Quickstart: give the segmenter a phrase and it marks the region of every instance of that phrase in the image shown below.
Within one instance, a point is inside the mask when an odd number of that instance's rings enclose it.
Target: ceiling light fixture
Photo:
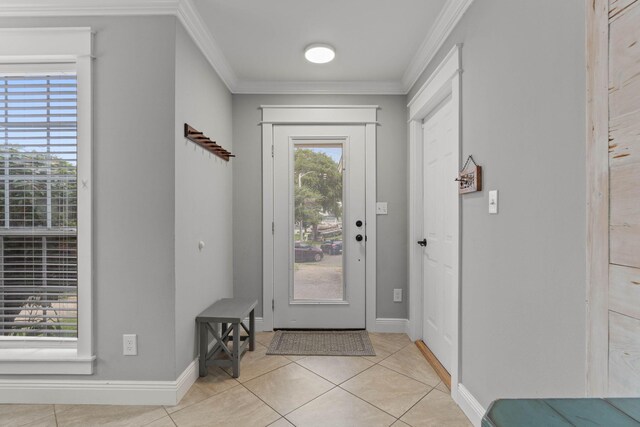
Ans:
[[[318,64],[322,64],[330,62],[335,58],[335,51],[333,47],[329,45],[316,43],[311,45],[307,46],[305,50],[305,58],[310,62]]]

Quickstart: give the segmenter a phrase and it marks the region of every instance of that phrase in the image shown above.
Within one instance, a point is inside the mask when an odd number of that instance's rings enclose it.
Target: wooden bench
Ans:
[[[199,363],[199,377],[207,376],[207,366],[232,367],[234,379],[239,376],[240,361],[246,350],[253,351],[255,347],[255,317],[254,310],[258,301],[253,299],[229,298],[231,299],[221,299],[199,314],[196,318],[198,330],[200,354]],[[213,336],[215,343],[209,351],[209,332]],[[243,321],[249,315],[249,329],[244,325]],[[248,336],[241,336],[241,327],[247,332]],[[229,348],[229,344],[231,333],[233,346]],[[217,331],[220,324],[220,333]]]
[[[515,426],[521,427],[554,426],[562,427],[579,426],[640,426],[640,398],[609,398],[605,399],[591,398],[576,398],[574,399],[500,399],[493,402],[482,420],[482,427],[492,427]]]

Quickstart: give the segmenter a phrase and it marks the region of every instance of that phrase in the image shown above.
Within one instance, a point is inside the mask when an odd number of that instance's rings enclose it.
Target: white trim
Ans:
[[[408,234],[409,272],[409,316],[408,333],[411,339],[415,340],[423,337],[422,324],[423,295],[422,262],[422,248],[415,243],[423,238],[422,227],[423,204],[422,125],[423,118],[446,97],[451,96],[451,107],[456,121],[453,125],[453,131],[457,144],[453,151],[453,156],[458,159],[458,164],[454,164],[455,170],[450,171],[452,178],[457,176],[460,159],[461,139],[461,95],[460,91],[461,81],[461,45],[456,45],[447,55],[444,62],[439,65],[409,104],[409,148],[408,155],[409,177],[409,230]],[[461,338],[460,305],[460,231],[461,227],[460,214],[460,201],[456,193],[457,202],[453,214],[459,221],[453,239],[455,256],[451,267],[455,273],[453,281],[459,285],[454,288],[452,293],[454,317],[452,343],[451,376],[452,384],[458,384],[460,380],[461,363],[460,342]],[[458,388],[452,388],[452,397],[454,401],[459,402]]]
[[[366,248],[365,259],[365,297],[366,301],[365,310],[366,328],[370,329],[374,327],[377,315],[377,217],[376,213],[377,191],[377,159],[376,161],[377,151],[376,125],[367,122],[365,132],[365,225]],[[378,110],[374,108],[370,110],[375,116]]]
[[[261,332],[265,331],[264,328],[264,318],[262,317],[255,317],[255,332]],[[244,318],[244,323],[247,327],[249,324],[249,317]]]
[[[176,381],[176,396],[174,404],[178,404],[180,401],[186,394],[199,377],[199,358],[197,358],[192,361],[178,378]]]
[[[230,91],[235,93],[235,90],[238,85],[238,79],[226,58],[222,50],[207,28],[196,8],[191,0],[179,0],[176,15],[190,36]]]
[[[373,124],[377,123],[377,110],[379,107],[375,105],[367,106],[325,106],[311,105],[289,106],[261,106],[262,112],[262,124],[270,123],[273,124],[333,124],[337,125],[342,124]]]
[[[391,333],[408,333],[409,323],[409,319],[395,318],[376,318],[373,324],[373,328],[366,327],[369,332]]]
[[[53,2],[44,0],[3,0],[0,6],[0,17],[10,17],[87,16],[109,16],[132,15],[174,15],[180,0],[114,0],[95,2],[90,2],[86,0],[57,0]]]
[[[239,81],[233,88],[232,92],[238,94],[328,94],[361,95],[375,94],[380,95],[405,95],[407,92],[400,82],[392,81],[365,82],[353,81],[312,81],[308,82],[300,81],[289,81],[285,82],[269,81],[248,81]]]
[[[78,225],[77,229],[78,249],[78,331],[77,348],[71,349],[5,349],[0,352],[0,374],[92,374],[94,356],[93,351],[93,245],[92,208],[93,204],[92,191],[92,114],[92,35],[90,27],[60,27],[58,28],[20,28],[0,29],[0,63],[22,61],[26,63],[59,62],[74,63],[77,79],[77,137]],[[25,358],[21,363],[14,358],[20,351]]]
[[[262,218],[263,240],[262,250],[263,256],[263,287],[263,330],[269,331],[273,330],[274,320],[273,306],[274,296],[274,236],[273,232],[274,216],[274,209],[273,198],[274,194],[273,183],[273,173],[274,169],[273,164],[273,124],[263,123],[262,125]]]
[[[461,50],[462,44],[456,44],[451,49],[421,87],[407,104],[409,111],[409,116],[411,120],[419,115],[422,116],[425,109],[428,110],[434,102],[440,102],[440,98],[435,101],[429,102],[432,98],[437,97],[437,94],[442,91],[446,84],[453,76],[461,71]]]
[[[99,2],[89,2],[85,0],[58,0],[54,2],[42,0],[3,0],[0,4],[0,17],[43,17],[76,16],[114,16],[167,15],[176,16],[217,73],[232,93],[247,94],[371,94],[402,95],[407,94],[441,47],[473,0],[447,0],[435,21],[432,29],[421,45],[404,73],[403,77],[397,81],[375,81],[371,82],[353,81],[302,81],[285,82],[240,80],[225,57],[224,53],[203,21],[192,0],[103,0]]]
[[[31,375],[44,374],[85,375],[92,374],[93,364],[95,356],[82,357],[78,355],[76,348],[5,348],[0,351],[0,374],[5,375]]]
[[[198,359],[194,359],[176,381],[120,381],[76,380],[0,380],[0,402],[7,403],[40,404],[99,404],[122,405],[176,405],[188,390],[198,377]]]
[[[274,221],[273,198],[273,159],[272,155],[273,139],[273,124],[358,124],[365,125],[366,180],[367,184],[366,195],[367,253],[366,260],[366,305],[365,309],[366,329],[375,330],[376,294],[376,216],[375,212],[376,198],[376,135],[377,105],[347,106],[333,105],[329,106],[309,105],[292,106],[262,105],[262,148],[263,252],[263,331],[273,331],[273,320],[272,301],[274,296],[273,267],[274,236],[272,232],[272,225]]]
[[[457,403],[474,426],[479,427],[481,426],[481,421],[485,414],[486,410],[463,384],[459,383],[457,389],[458,398]]]
[[[432,29],[419,48],[406,70],[402,78],[402,86],[405,92],[408,93],[433,59],[473,1],[474,0],[447,0],[441,11],[436,19]]]

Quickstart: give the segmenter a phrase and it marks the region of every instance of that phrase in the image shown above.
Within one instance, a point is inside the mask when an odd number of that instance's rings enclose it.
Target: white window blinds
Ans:
[[[67,72],[54,74],[22,75],[0,75],[0,337],[18,336],[25,337],[77,337],[77,81],[75,75]]]

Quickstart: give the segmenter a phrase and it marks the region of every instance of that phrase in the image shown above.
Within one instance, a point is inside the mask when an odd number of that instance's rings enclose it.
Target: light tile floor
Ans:
[[[376,352],[376,357],[293,357],[265,355],[273,333],[257,333],[256,351],[247,353],[241,364],[241,377],[235,380],[225,371],[218,368],[210,368],[208,376],[197,381],[178,405],[170,407],[151,406],[49,405],[0,405],[0,426],[140,426],[163,427],[180,426],[271,427],[310,426],[352,427],[399,426],[471,426],[468,420],[450,397],[447,389],[406,335],[369,333]]]

